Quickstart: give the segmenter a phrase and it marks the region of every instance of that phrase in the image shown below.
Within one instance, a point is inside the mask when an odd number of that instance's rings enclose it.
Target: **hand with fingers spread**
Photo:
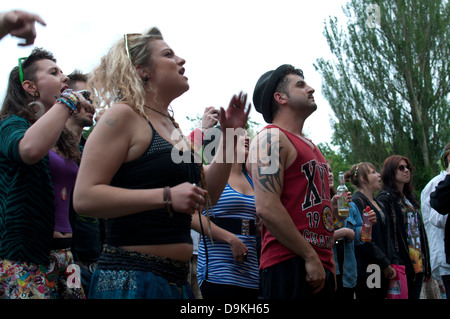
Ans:
[[[33,44],[36,37],[35,21],[44,26],[46,25],[43,19],[38,15],[32,14],[24,11],[18,10],[14,10],[8,12],[0,13],[0,39],[4,37],[5,35],[10,34],[13,36],[21,38],[26,42],[17,44],[20,46],[27,46]]]
[[[247,110],[245,109],[247,102],[247,95],[240,91],[239,95],[234,95],[231,100],[227,109],[228,110],[224,110],[221,106],[220,111],[220,124],[223,130],[227,128],[245,128],[251,108],[251,104],[249,104]]]

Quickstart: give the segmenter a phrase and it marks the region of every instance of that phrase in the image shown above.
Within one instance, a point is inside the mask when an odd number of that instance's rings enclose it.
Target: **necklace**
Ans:
[[[166,114],[160,111],[149,106],[147,106],[145,105],[144,107],[148,108],[153,111],[158,113],[166,117],[170,118],[172,117],[168,114]]]

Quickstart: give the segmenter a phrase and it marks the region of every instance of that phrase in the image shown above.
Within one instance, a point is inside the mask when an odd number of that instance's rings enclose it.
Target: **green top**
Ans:
[[[21,160],[19,152],[19,143],[30,125],[24,118],[13,115],[0,120],[0,258],[37,264],[48,265],[55,221],[54,210],[54,191],[49,169],[49,158],[48,154],[36,164],[27,165]]]

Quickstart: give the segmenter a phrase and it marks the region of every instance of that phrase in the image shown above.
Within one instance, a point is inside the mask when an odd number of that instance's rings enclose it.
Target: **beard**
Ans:
[[[84,128],[85,127],[90,127],[94,124],[94,120],[89,117],[89,118],[79,116],[75,115],[76,122],[79,126]]]

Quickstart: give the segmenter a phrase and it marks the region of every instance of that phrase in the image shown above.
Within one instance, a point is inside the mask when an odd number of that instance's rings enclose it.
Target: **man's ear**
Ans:
[[[281,105],[286,103],[287,101],[287,97],[285,93],[277,92],[274,93],[274,98],[277,103]]]
[[[34,83],[34,82],[27,80],[25,80],[22,84],[23,89],[27,92],[32,96],[35,96],[35,94],[37,91],[37,87]]]

